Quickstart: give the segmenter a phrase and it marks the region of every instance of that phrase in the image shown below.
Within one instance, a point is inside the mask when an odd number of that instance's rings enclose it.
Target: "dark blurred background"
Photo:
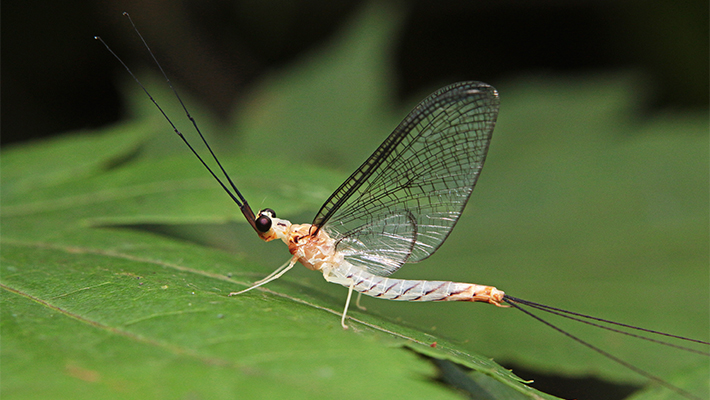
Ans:
[[[225,117],[242,92],[264,72],[286,66],[304,52],[326,43],[342,24],[363,6],[363,1],[156,1],[150,2],[123,0],[108,2],[77,0],[66,2],[35,0],[2,4],[2,144],[33,139],[70,130],[98,127],[121,119],[125,113],[117,86],[125,73],[92,36],[101,35],[133,66],[145,65],[146,58],[122,12],[129,10],[171,76],[217,115]],[[404,14],[404,26],[393,55],[396,65],[395,83],[400,101],[442,83],[471,78],[492,83],[528,73],[563,74],[601,70],[634,70],[647,78],[654,89],[642,107],[641,114],[661,109],[704,109],[708,107],[709,54],[708,1],[696,0],[656,2],[634,1],[502,1],[480,2],[448,0],[435,2],[415,1],[398,3]]]

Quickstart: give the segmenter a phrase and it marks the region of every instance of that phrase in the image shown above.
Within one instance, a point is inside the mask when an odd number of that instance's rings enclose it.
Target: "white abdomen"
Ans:
[[[503,299],[504,293],[494,287],[474,284],[445,281],[410,280],[396,279],[377,276],[344,261],[329,271],[324,270],[324,276],[327,281],[340,284],[347,287],[352,286],[354,290],[372,297],[403,301],[480,301],[498,305]]]

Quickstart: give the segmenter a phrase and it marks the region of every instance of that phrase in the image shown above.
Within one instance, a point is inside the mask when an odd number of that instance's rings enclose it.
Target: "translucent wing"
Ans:
[[[338,241],[338,248],[351,263],[362,266],[372,273],[383,276],[391,274],[406,262],[415,262],[425,259],[436,251],[454,227],[474,187],[484,162],[499,108],[498,93],[492,86],[478,82],[462,82],[442,88],[421,102],[367,160],[332,194],[319,211],[313,223]]]

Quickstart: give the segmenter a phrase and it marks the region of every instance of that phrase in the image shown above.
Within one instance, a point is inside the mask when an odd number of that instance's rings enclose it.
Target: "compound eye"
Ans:
[[[257,230],[262,233],[265,233],[269,231],[272,225],[272,221],[270,217],[267,215],[261,214],[255,221],[255,225]]]
[[[271,218],[275,218],[275,212],[271,209],[267,208],[259,211],[258,216],[255,221],[255,225],[258,231],[262,233],[265,233],[269,231],[272,225],[272,221]]]
[[[274,218],[276,217],[276,214],[274,210],[269,208],[265,208],[265,209],[260,210],[258,214],[260,215],[267,214],[269,217]]]

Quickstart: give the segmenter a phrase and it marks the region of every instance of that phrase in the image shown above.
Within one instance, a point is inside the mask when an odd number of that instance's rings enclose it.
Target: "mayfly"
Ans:
[[[710,343],[635,327],[543,305],[512,297],[493,286],[457,282],[395,279],[388,277],[405,264],[424,260],[436,252],[454,228],[473,190],[485,161],[499,109],[498,92],[488,84],[473,81],[456,83],[438,90],[418,104],[363,164],[327,199],[310,224],[295,224],[277,217],[273,210],[265,208],[255,214],[219,161],[149,47],[128,14],[124,13],[168,83],[227,182],[222,181],[191,145],[129,68],[101,39],[97,37],[136,81],[183,141],[238,206],[245,218],[261,239],[268,241],[279,239],[287,244],[292,257],[271,274],[247,288],[229,295],[241,294],[280,278],[297,263],[323,274],[325,280],[349,288],[341,320],[342,327],[347,329],[346,318],[353,291],[374,297],[402,301],[458,301],[483,302],[502,307],[512,306],[595,351],[688,398],[695,396],[590,344],[523,309],[524,305],[613,331],[704,355],[708,353],[641,336],[599,324],[604,323],[709,345]]]

